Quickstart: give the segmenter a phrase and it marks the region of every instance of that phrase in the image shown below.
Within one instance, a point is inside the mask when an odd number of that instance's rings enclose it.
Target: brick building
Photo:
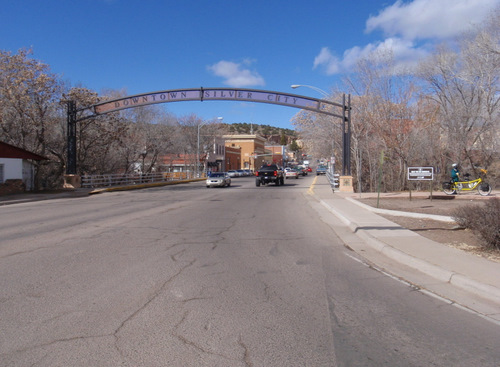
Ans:
[[[266,153],[271,155],[265,157],[266,161],[274,163],[284,167],[285,166],[286,166],[287,159],[286,150],[286,146],[280,145],[265,145]]]
[[[232,167],[228,169],[247,169],[254,170],[260,167],[265,160],[266,160],[265,139],[259,135],[247,134],[249,135],[224,135],[223,138],[225,139],[226,153],[228,148],[240,149],[240,159],[238,167]]]
[[[200,154],[200,172],[213,171],[225,171],[241,169],[246,169],[255,170],[261,167],[265,163],[275,163],[280,165],[284,165],[286,158],[286,150],[285,146],[277,145],[272,145],[266,146],[266,142],[265,138],[259,135],[250,134],[246,135],[224,135],[221,139],[217,139],[214,143],[213,149],[206,153]],[[160,157],[160,172],[186,172],[193,171],[196,163],[196,155],[171,154]]]

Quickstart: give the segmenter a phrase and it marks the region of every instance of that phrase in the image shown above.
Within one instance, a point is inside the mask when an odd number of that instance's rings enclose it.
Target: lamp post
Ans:
[[[207,121],[205,121],[200,124],[197,125],[197,148],[196,167],[196,178],[199,178],[199,172],[200,154],[200,127],[209,122]]]
[[[196,178],[199,178],[200,176],[199,170],[200,156],[200,127],[203,126],[209,122],[210,121],[205,121],[197,125],[197,145],[196,172]],[[217,117],[217,121],[218,119],[221,123],[224,117]]]
[[[228,171],[226,170],[225,170],[226,160],[225,145],[223,140],[221,138],[221,142],[220,140],[222,147],[221,146],[222,158],[222,162],[219,164],[217,164],[218,169],[220,168],[221,171]],[[223,120],[223,117],[217,117],[218,122],[222,124]],[[219,152],[219,148],[217,148],[217,153],[214,152],[214,154],[220,154]],[[215,143],[215,138],[214,140],[214,145]]]

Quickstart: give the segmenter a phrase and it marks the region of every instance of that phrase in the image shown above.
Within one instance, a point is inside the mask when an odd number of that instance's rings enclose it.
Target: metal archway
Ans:
[[[344,93],[342,103],[337,103],[322,99],[318,99],[300,95],[263,90],[222,88],[202,88],[196,88],[169,90],[129,96],[99,103],[84,109],[77,110],[75,101],[67,101],[67,162],[66,175],[75,175],[77,170],[76,157],[76,123],[85,119],[96,117],[100,115],[125,109],[153,104],[186,101],[194,101],[223,100],[251,102],[273,104],[303,109],[336,117],[342,119],[343,129],[343,175],[351,175],[350,160],[351,110],[349,94],[347,102]],[[86,111],[90,114],[77,119],[77,113]],[[341,114],[331,111],[341,108]]]

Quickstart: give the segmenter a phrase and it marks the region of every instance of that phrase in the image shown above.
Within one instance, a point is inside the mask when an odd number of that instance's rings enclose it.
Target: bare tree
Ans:
[[[452,161],[461,162],[471,169],[481,166],[487,168],[495,158],[494,154],[499,151],[499,74],[500,66],[499,7],[496,12],[484,25],[461,37],[458,49],[454,49],[441,45],[431,57],[420,65],[420,75],[427,84],[427,93],[439,108],[439,117],[442,137],[447,149],[448,164]]]
[[[177,148],[191,164],[193,171],[196,171],[198,156],[200,161],[205,160],[208,155],[209,151],[213,148],[215,139],[216,137],[220,137],[225,134],[229,133],[227,126],[221,123],[217,119],[209,120],[204,120],[194,114],[180,117],[176,138],[177,144]],[[198,162],[198,168],[200,163]]]
[[[353,74],[345,78],[345,82],[354,96],[353,101],[353,120],[352,125],[354,162],[356,167],[356,180],[358,184],[358,190],[374,190],[377,179],[381,152],[384,156],[384,173],[382,183],[387,190],[402,190],[406,184],[406,167],[414,159],[411,148],[420,143],[419,135],[414,132],[425,128],[415,118],[415,106],[417,88],[412,75],[407,71],[402,70],[395,64],[391,49],[378,51],[359,61]]]
[[[335,135],[335,130],[338,130],[339,125],[339,124],[334,117],[320,114],[310,111],[302,110],[293,117],[292,122],[295,127],[299,137],[306,151],[313,156],[319,158],[328,158],[332,156],[333,152],[335,136],[339,135],[339,131]]]
[[[48,144],[50,137],[59,126],[59,121],[57,115],[58,102],[61,96],[62,88],[59,78],[50,72],[49,66],[31,58],[32,50],[22,49],[16,54],[0,50],[0,138],[9,143],[47,157],[51,158],[51,150]],[[35,180],[35,189],[39,189],[41,184],[40,175],[42,167],[38,168]],[[49,166],[51,161],[41,161],[40,166]]]
[[[120,117],[119,113],[111,113],[96,117],[84,118],[88,116],[87,108],[105,99],[93,91],[85,88],[71,88],[64,96],[64,100],[71,100],[76,102],[78,112],[77,117],[78,121],[77,126],[77,161],[78,173],[83,174],[109,173],[114,172],[118,169],[120,164],[119,157],[116,153],[120,143],[126,131],[126,122]]]
[[[156,170],[159,157],[171,151],[173,146],[174,129],[173,122],[175,119],[158,106],[144,106],[127,110],[121,115],[127,122],[127,129],[122,137],[120,149],[121,165],[126,173],[135,167],[140,167],[141,173],[150,173]]]

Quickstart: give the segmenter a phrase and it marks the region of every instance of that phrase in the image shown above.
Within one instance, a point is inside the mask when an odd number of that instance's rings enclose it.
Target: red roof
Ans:
[[[0,158],[9,158],[26,159],[39,160],[37,161],[43,160],[47,160],[47,158],[17,147],[8,144],[0,141]]]

